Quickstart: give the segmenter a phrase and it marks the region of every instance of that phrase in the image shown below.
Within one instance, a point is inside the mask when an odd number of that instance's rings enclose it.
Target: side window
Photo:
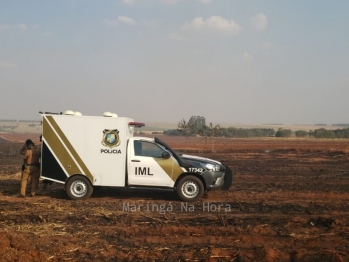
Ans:
[[[158,158],[162,158],[162,155],[165,151],[157,145],[153,143],[142,141],[134,141],[134,147],[135,155],[138,156],[151,157]]]
[[[137,156],[142,156],[142,145],[141,141],[134,141],[134,154]]]

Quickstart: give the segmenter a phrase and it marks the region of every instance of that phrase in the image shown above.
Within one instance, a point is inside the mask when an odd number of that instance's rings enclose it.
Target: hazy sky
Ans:
[[[262,1],[208,0],[110,0],[97,1],[83,0],[56,1],[0,0],[0,119],[40,119],[38,111],[58,112],[68,110],[79,111],[84,115],[100,115],[106,110],[144,122],[175,122],[193,115],[200,115],[215,123],[244,123],[248,124],[273,123],[303,124],[328,123],[349,123],[349,1],[317,0]]]

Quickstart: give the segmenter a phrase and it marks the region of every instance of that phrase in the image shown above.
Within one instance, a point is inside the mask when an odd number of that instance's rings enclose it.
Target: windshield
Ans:
[[[181,157],[178,153],[171,148],[171,147],[161,140],[155,136],[154,141],[162,146],[172,154],[176,159],[180,165],[180,166],[185,167],[190,167],[191,165],[186,161],[182,158]]]

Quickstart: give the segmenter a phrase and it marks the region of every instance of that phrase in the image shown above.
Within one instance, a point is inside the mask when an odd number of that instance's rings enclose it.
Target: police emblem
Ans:
[[[102,144],[103,145],[111,148],[119,146],[121,142],[119,139],[119,132],[117,129],[113,130],[111,130],[105,129],[103,132],[103,138],[101,142]]]

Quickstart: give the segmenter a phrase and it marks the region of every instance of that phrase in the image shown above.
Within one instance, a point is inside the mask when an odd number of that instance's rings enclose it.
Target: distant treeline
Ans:
[[[17,128],[17,126],[10,126],[2,125],[4,126],[0,126],[0,132],[4,132],[9,129],[13,130]]]
[[[349,138],[349,128],[338,129],[334,130],[330,130],[323,128],[319,129],[317,129],[313,131],[309,131],[309,136],[312,136],[316,138]]]
[[[0,127],[0,132],[9,132],[7,131],[11,130],[11,132],[15,132],[13,131],[18,128],[18,125],[3,125],[1,126]],[[33,123],[32,124],[28,124],[28,127],[33,127],[40,126]]]
[[[276,131],[271,128],[238,128],[232,127],[224,128],[219,125],[214,125],[211,123],[208,125],[206,125],[205,117],[201,116],[193,116],[187,121],[183,118],[178,124],[178,129],[172,129],[164,131],[163,132],[164,135],[173,136],[192,136],[215,137],[243,138],[254,137],[269,137],[273,136],[278,137],[289,137],[293,134],[297,137],[304,137],[327,138],[349,138],[349,128],[330,130],[323,128],[307,131],[303,130],[299,130],[294,132],[290,129],[286,129],[280,128]],[[326,126],[326,124],[319,123],[321,124],[315,124],[318,126]]]
[[[334,124],[331,126],[345,127],[349,127],[349,124]]]
[[[293,134],[297,137],[303,137],[326,138],[349,138],[349,128],[345,128],[341,129],[331,130],[323,128],[308,131],[302,130],[298,130],[293,132],[289,129],[285,129],[279,128],[276,132],[274,129],[266,128],[239,128],[230,127],[226,128],[221,128],[215,132],[213,136],[216,137],[242,138],[255,137],[269,137],[273,136],[278,137],[289,137]],[[169,136],[185,136],[196,135],[194,134],[187,134],[175,129],[163,131],[163,134]],[[200,136],[207,136],[204,131]]]
[[[9,119],[0,119],[0,122],[41,122],[38,120],[17,120],[11,119],[13,120]]]
[[[233,137],[237,138],[256,137],[265,137],[274,136],[276,132],[275,131],[274,129],[268,128],[239,128],[229,127],[227,128],[221,128],[216,130],[213,136],[216,137]],[[173,136],[178,136],[189,135],[175,129],[171,129],[171,130],[162,131],[164,135]],[[204,131],[199,135],[204,136],[209,136],[211,135],[207,132]],[[194,134],[189,134],[192,135],[196,135]]]

